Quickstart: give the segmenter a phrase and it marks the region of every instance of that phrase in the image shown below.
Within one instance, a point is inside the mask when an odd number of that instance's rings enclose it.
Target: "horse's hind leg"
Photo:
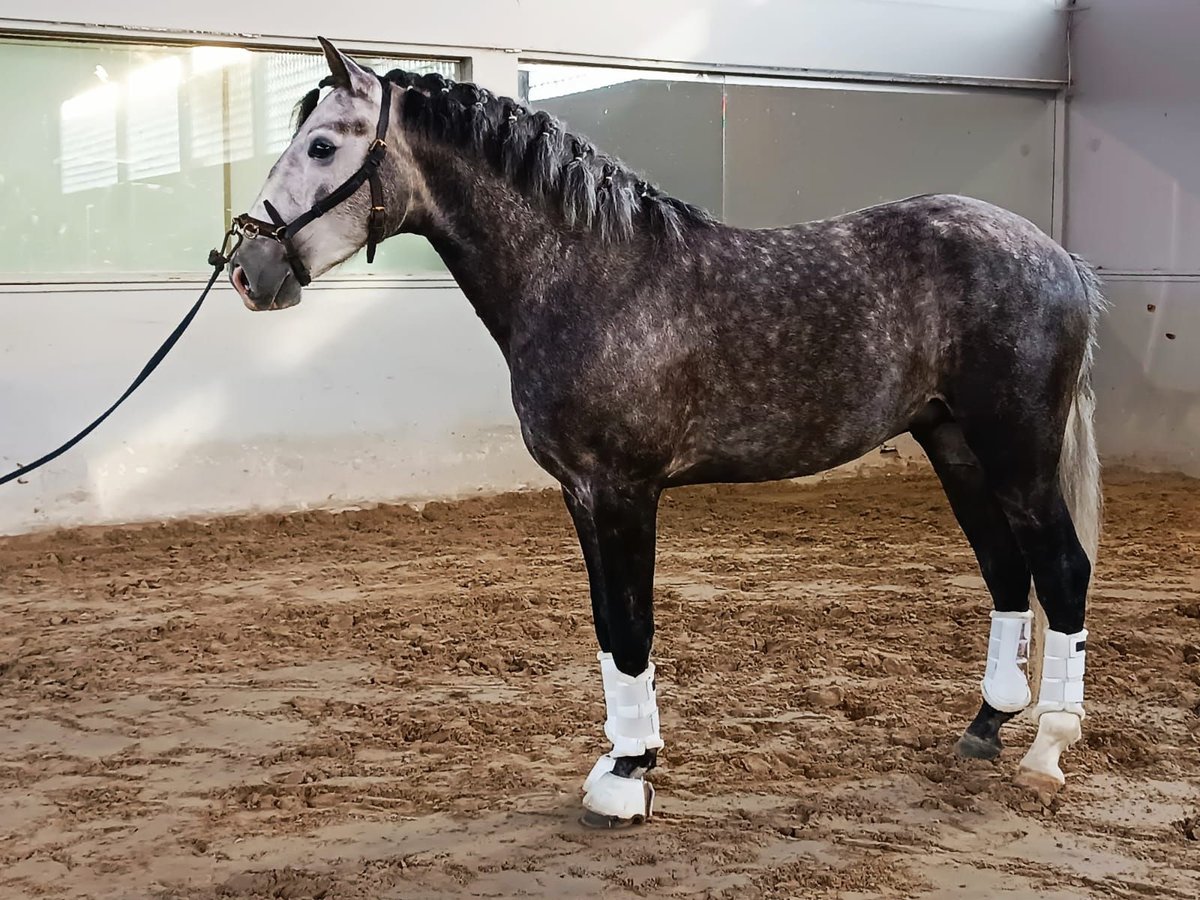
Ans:
[[[1084,628],[1087,591],[1091,574],[1091,561],[1080,540],[1059,481],[1070,491],[1083,528],[1096,527],[1089,519],[1098,517],[1098,474],[1084,457],[1095,456],[1089,414],[1080,420],[1074,412],[1069,423],[1050,421],[1044,410],[1040,416],[1033,410],[1004,419],[994,413],[999,401],[992,396],[990,409],[961,424],[968,444],[976,453],[1030,570],[1040,604],[1047,620],[1043,640],[1043,670],[1034,714],[1039,724],[1038,735],[1019,767],[1018,782],[1047,794],[1066,782],[1058,763],[1061,752],[1080,737],[1087,633]],[[1067,451],[1062,453],[1064,428],[1069,428]]]
[[[1035,715],[1039,726],[1037,737],[1021,763],[1016,781],[1043,794],[1051,794],[1066,782],[1059,764],[1060,753],[1081,737],[1084,675],[1087,635],[1085,624],[1086,595],[1091,575],[1091,563],[1079,540],[1068,507],[1056,480],[1039,479],[1001,494],[1008,519],[1028,561],[1046,621],[1046,631],[1041,635],[1043,656],[1042,673]]]
[[[924,449],[943,486],[953,512],[973,550],[994,604],[981,708],[958,743],[957,750],[961,756],[992,759],[1001,753],[1000,727],[1028,705],[1030,693],[1023,665],[1028,651],[1031,616],[1029,601],[1030,571],[1006,517],[990,487],[979,460],[967,444],[962,431],[943,404],[935,401],[912,423],[911,432]]]

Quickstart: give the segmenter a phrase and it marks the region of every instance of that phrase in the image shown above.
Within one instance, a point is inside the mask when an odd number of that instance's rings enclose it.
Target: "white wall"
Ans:
[[[323,36],[358,44],[380,42],[399,44],[522,51],[526,55],[556,53],[748,67],[759,71],[772,68],[1058,81],[1064,76],[1063,15],[1060,0],[753,0],[498,0],[454,0],[438,3],[386,0],[360,6],[287,0],[215,0],[193,3],[133,0],[4,0],[0,15],[14,21],[87,23],[124,28],[232,36],[239,40]]]
[[[0,534],[41,526],[148,519],[250,509],[298,508],[394,497],[423,498],[550,483],[528,457],[517,431],[501,355],[457,289],[442,287],[379,290],[347,285],[309,288],[301,305],[285,312],[251,314],[229,288],[212,294],[191,328],[153,377],[91,437],[59,460],[0,490]],[[5,469],[37,457],[90,421],[122,391],[194,300],[200,285],[167,288],[41,293],[38,288],[0,293],[0,422],[0,461]]]
[[[1098,426],[1102,452],[1109,460],[1181,470],[1200,477],[1200,104],[1200,56],[1195,47],[1200,31],[1200,5],[1192,0],[1089,0],[1074,15],[1071,40],[1074,83],[1068,105],[1066,242],[1101,268],[1112,309],[1104,322],[1097,368]]]
[[[453,284],[349,279],[308,289],[302,306],[282,314],[252,315],[226,287],[215,293],[190,332],[144,388],[100,430],[69,454],[0,494],[0,533],[53,525],[439,496],[548,483],[521,446],[500,355]],[[2,0],[0,30],[157,37],[205,37],[247,45],[290,45],[321,32],[360,49],[437,53],[468,58],[475,79],[506,93],[515,92],[517,55],[622,60],[761,72],[849,72],[861,77],[948,77],[957,81],[1053,82],[1064,77],[1063,15],[1053,0],[668,0],[651,4],[616,0],[598,6],[557,0],[474,0],[437,4],[371,4],[371,15],[345,15],[346,5],[216,0],[206,3],[68,0]],[[200,284],[0,285],[0,467],[27,462],[75,432],[121,391],[186,309]]]

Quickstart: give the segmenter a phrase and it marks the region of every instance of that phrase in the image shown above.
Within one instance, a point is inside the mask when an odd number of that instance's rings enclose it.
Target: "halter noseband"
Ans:
[[[359,169],[336,189],[316,203],[307,211],[286,224],[275,208],[267,199],[263,201],[264,208],[272,221],[268,223],[244,213],[233,218],[232,229],[241,238],[250,239],[262,237],[277,241],[283,246],[286,259],[300,285],[307,286],[312,280],[292,241],[300,230],[353,196],[365,180],[370,185],[371,203],[367,226],[367,263],[373,262],[377,245],[385,239],[383,195],[378,169],[387,151],[386,138],[389,125],[391,102],[391,84],[386,78],[379,78],[382,89],[381,109],[375,136]]]

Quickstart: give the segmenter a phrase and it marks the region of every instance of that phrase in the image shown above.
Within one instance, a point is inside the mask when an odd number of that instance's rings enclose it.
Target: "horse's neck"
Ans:
[[[531,295],[534,284],[559,255],[561,235],[551,218],[482,164],[462,157],[452,149],[434,146],[413,149],[423,174],[431,208],[416,231],[428,239],[507,358],[512,322],[521,302]]]

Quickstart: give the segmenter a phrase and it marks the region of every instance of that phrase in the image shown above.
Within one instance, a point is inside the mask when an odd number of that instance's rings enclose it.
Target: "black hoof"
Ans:
[[[641,815],[626,819],[596,813],[586,809],[580,817],[581,824],[587,828],[601,830],[628,830],[644,824],[646,817]]]
[[[958,757],[987,760],[994,760],[1001,754],[1002,746],[998,741],[990,742],[967,732],[959,740],[955,746]]]

